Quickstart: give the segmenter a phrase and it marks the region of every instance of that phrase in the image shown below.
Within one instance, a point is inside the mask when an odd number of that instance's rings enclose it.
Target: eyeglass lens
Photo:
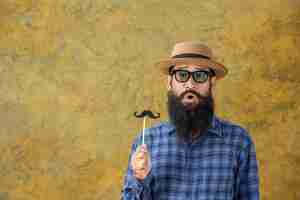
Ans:
[[[209,77],[209,73],[208,71],[200,70],[192,72],[185,70],[174,70],[173,73],[175,75],[175,79],[179,82],[187,82],[192,75],[193,80],[198,83],[202,83],[206,82]]]

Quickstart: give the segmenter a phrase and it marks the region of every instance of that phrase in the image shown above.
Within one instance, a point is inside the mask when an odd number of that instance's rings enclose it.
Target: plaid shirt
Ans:
[[[254,145],[246,130],[237,125],[231,123],[220,119],[215,116],[212,125],[206,133],[191,143],[179,142],[176,138],[175,126],[167,122],[145,130],[145,142],[151,157],[151,172],[143,181],[139,181],[133,176],[131,166],[128,167],[122,192],[122,200],[129,200],[218,200],[259,200],[259,186],[258,167]],[[130,157],[142,140],[141,134],[135,141],[132,147],[132,151]]]

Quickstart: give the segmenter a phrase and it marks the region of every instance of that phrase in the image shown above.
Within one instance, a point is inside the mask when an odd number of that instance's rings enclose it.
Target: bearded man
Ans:
[[[221,119],[214,113],[214,94],[216,83],[227,74],[227,68],[213,59],[211,49],[198,42],[182,42],[175,44],[170,58],[157,63],[157,68],[167,76],[169,122],[164,122],[148,129],[145,133],[145,145],[141,145],[142,135],[138,136],[134,142],[130,156],[129,163],[123,186],[122,195],[122,200],[233,200],[259,200],[259,185],[258,166],[254,144],[248,132],[239,125]]]

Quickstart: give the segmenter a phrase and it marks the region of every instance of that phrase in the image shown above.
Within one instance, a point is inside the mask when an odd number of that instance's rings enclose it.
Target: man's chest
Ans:
[[[152,175],[155,177],[154,192],[160,195],[180,197],[185,198],[189,196],[189,199],[197,198],[202,195],[210,195],[213,197],[221,197],[232,196],[235,180],[235,176],[237,165],[237,157],[235,152],[231,145],[225,143],[220,140],[214,139],[210,139],[198,144],[185,144],[179,145],[176,143],[167,142],[160,147],[152,151],[151,150],[152,170]]]

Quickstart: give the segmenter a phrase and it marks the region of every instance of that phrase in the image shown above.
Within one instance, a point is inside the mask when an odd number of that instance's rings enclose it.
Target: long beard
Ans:
[[[168,92],[168,110],[170,121],[175,125],[176,129],[177,136],[181,139],[188,141],[192,139],[192,131],[196,131],[201,134],[205,132],[211,125],[214,113],[214,101],[211,92],[206,96],[201,95],[195,92],[190,90],[185,92],[179,96],[177,96],[171,91]],[[194,93],[198,97],[199,101],[197,106],[191,110],[182,104],[182,97],[188,92]]]

